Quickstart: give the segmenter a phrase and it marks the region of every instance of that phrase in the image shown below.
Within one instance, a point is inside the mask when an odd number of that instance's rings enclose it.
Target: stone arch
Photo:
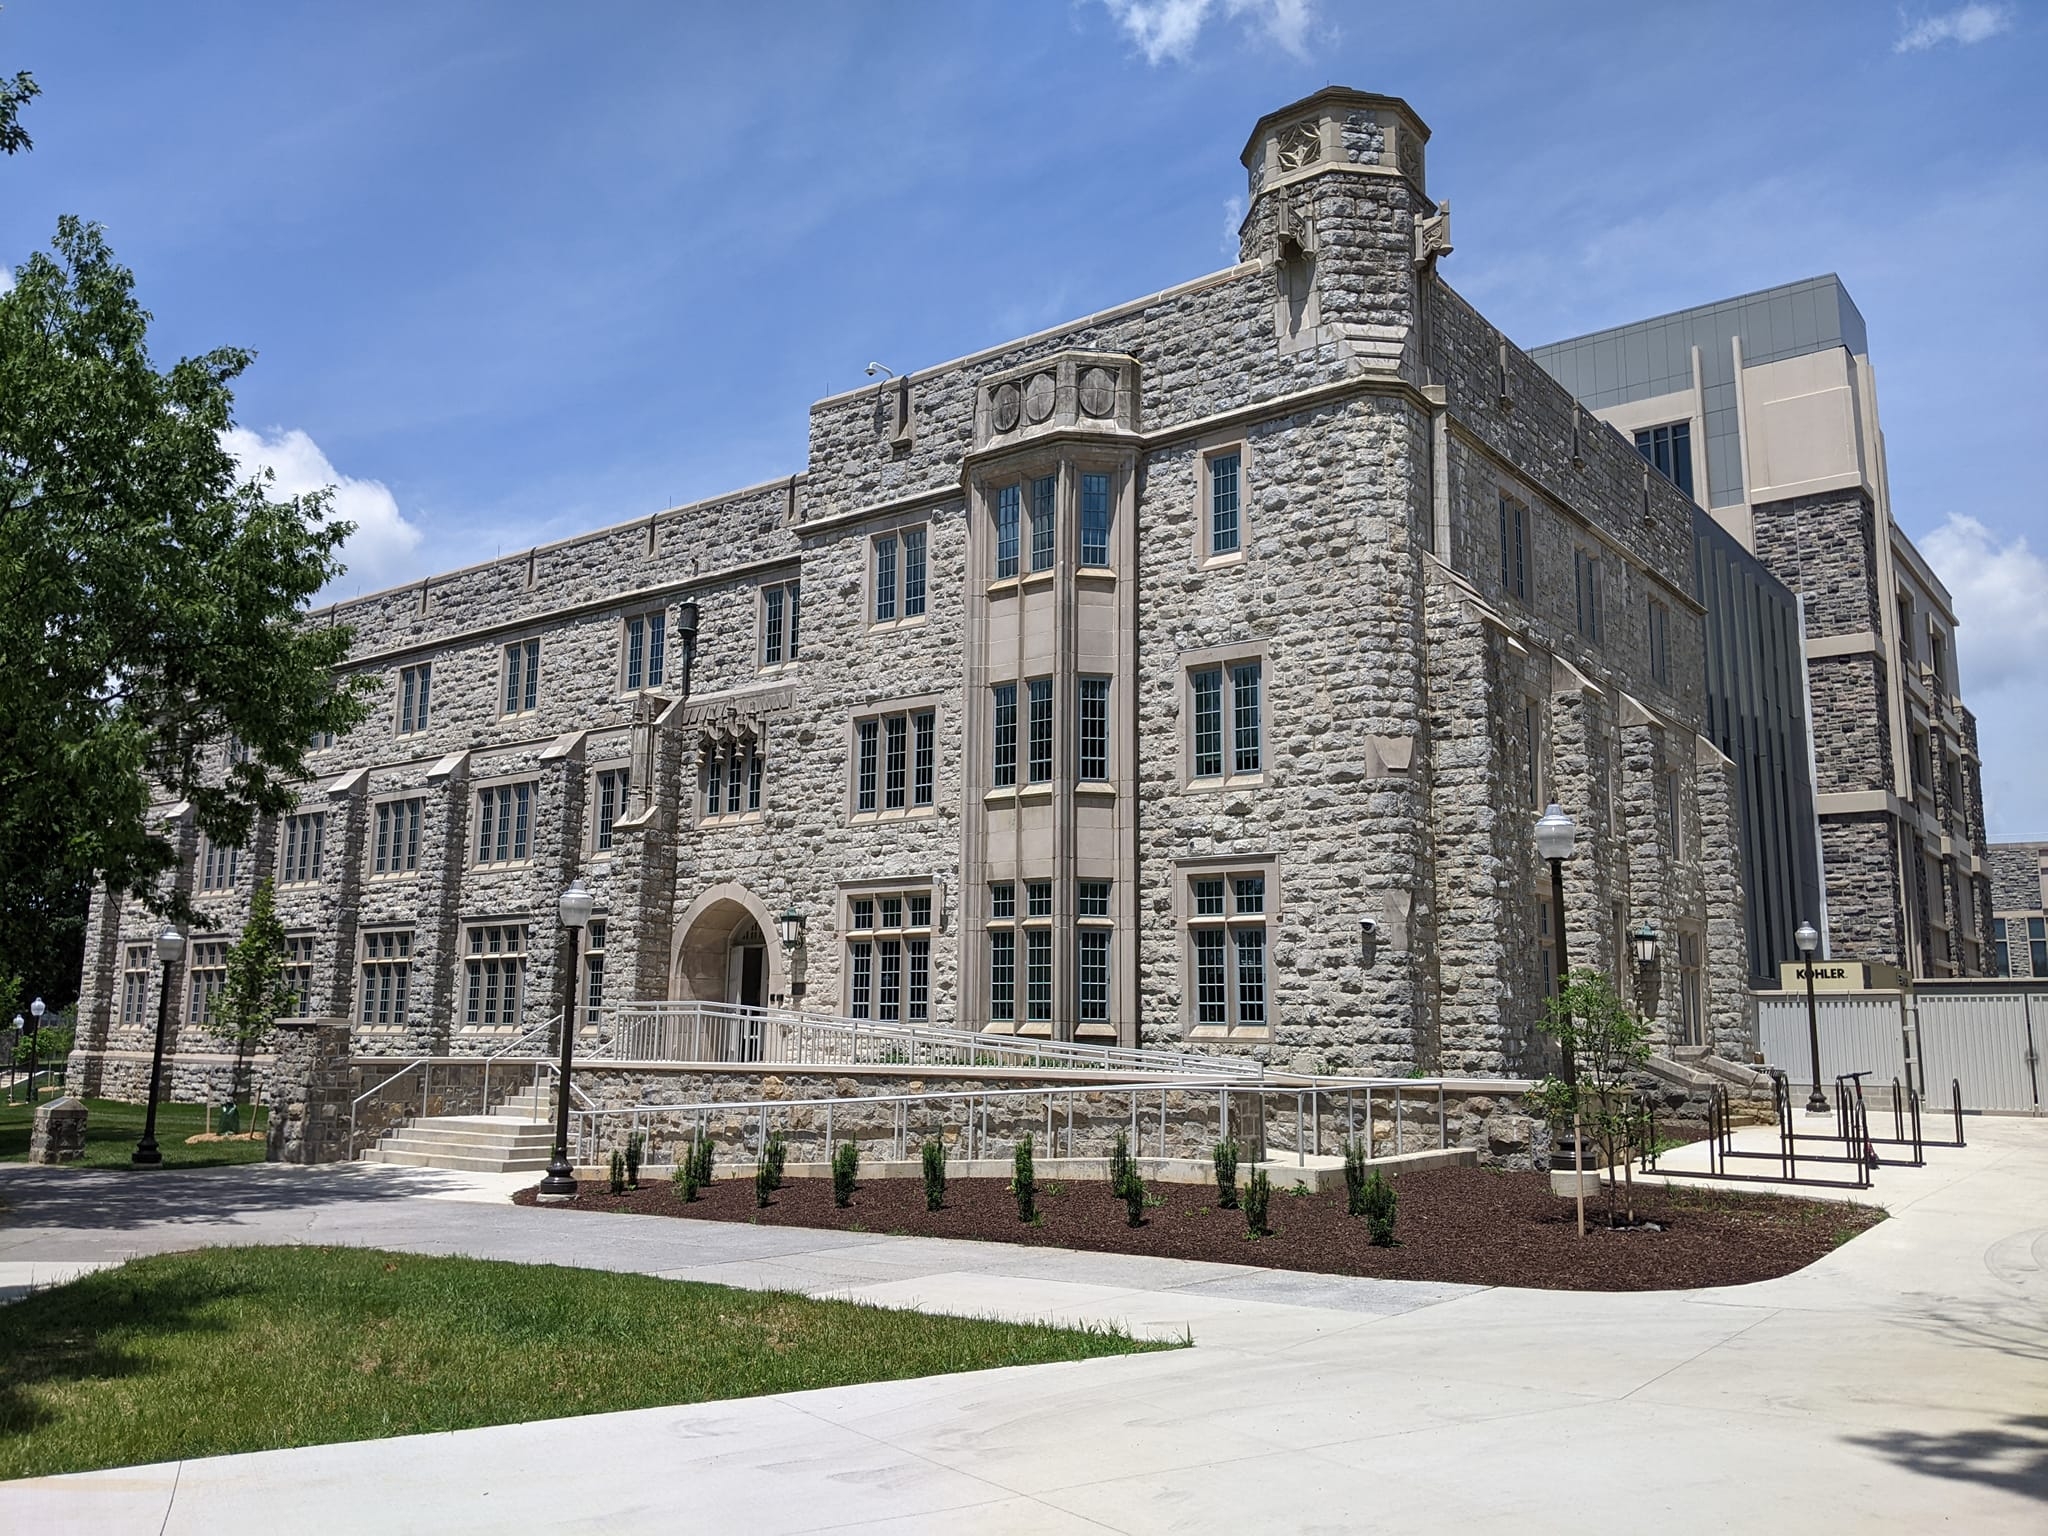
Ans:
[[[765,904],[742,884],[727,881],[705,889],[691,902],[676,924],[670,975],[670,994],[674,999],[723,1002],[738,1000],[733,979],[734,944],[753,942],[751,935],[757,933],[764,953],[763,1000],[788,996],[788,980],[776,920]]]

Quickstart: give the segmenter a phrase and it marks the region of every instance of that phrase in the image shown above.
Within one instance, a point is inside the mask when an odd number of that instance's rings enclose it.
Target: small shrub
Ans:
[[[611,1153],[609,1171],[610,1192],[614,1195],[624,1193],[626,1186],[626,1158],[624,1152],[616,1149]]]
[[[768,1138],[764,1151],[764,1157],[769,1169],[771,1181],[770,1190],[778,1190],[782,1187],[787,1154],[787,1143],[782,1133],[775,1133]]]
[[[692,1154],[695,1165],[695,1182],[699,1188],[708,1188],[713,1179],[715,1149],[708,1133],[693,1140]]]
[[[640,1186],[639,1176],[645,1145],[645,1135],[635,1132],[628,1136],[624,1154],[626,1186],[636,1191]]]
[[[1269,1234],[1267,1219],[1271,1196],[1271,1182],[1264,1170],[1255,1168],[1245,1187],[1243,1204],[1249,1236],[1256,1238]]]
[[[1128,1225],[1134,1228],[1143,1225],[1146,1200],[1145,1184],[1134,1166],[1126,1171],[1122,1193],[1126,1205]]]
[[[772,1164],[765,1150],[756,1159],[754,1180],[757,1208],[764,1208],[769,1205],[771,1195],[777,1187]]]
[[[1011,1188],[1017,1203],[1020,1222],[1031,1223],[1036,1219],[1035,1204],[1036,1186],[1032,1136],[1027,1132],[1020,1140],[1015,1150],[1013,1178]]]
[[[1109,1162],[1109,1175],[1111,1192],[1115,1197],[1122,1198],[1126,1180],[1133,1167],[1127,1133],[1120,1128],[1115,1135]]]
[[[694,1146],[686,1147],[675,1165],[671,1175],[672,1188],[678,1199],[686,1203],[694,1202],[698,1193],[698,1185],[696,1181],[696,1161]]]
[[[1225,1138],[1215,1142],[1213,1157],[1219,1205],[1223,1209],[1235,1209],[1238,1205],[1237,1171],[1239,1158],[1239,1148],[1234,1138]]]
[[[1355,1205],[1354,1214],[1361,1215],[1367,1222],[1370,1241],[1375,1246],[1390,1247],[1395,1245],[1395,1217],[1397,1198],[1392,1184],[1376,1167],[1361,1188]]]
[[[1355,1218],[1363,1215],[1362,1194],[1367,1181],[1367,1153],[1363,1144],[1355,1139],[1345,1142],[1343,1151],[1348,1215]]]
[[[922,1144],[921,1153],[923,1177],[928,1211],[937,1211],[943,1208],[946,1184],[947,1150],[941,1137],[930,1137]]]
[[[859,1158],[857,1146],[852,1140],[840,1144],[833,1155],[832,1166],[833,1191],[835,1207],[848,1208],[854,1190]]]

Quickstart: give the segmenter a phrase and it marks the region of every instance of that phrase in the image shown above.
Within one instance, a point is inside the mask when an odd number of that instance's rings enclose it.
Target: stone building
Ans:
[[[1260,120],[1243,154],[1250,195],[1238,264],[1072,323],[813,404],[808,461],[789,477],[335,606],[379,703],[364,727],[319,749],[301,808],[238,851],[201,847],[188,829],[180,874],[207,915],[174,992],[182,1047],[200,1048],[210,993],[256,877],[273,876],[307,1012],[350,1017],[362,1049],[465,1052],[549,1024],[570,996],[555,896],[580,876],[599,903],[574,990],[579,1003],[681,997],[802,1006],[835,1015],[1132,1044],[1170,1041],[1329,1070],[1515,1072],[1543,1065],[1535,1030],[1558,956],[1614,970],[1675,1049],[1751,1051],[1731,766],[1702,733],[1702,628],[1690,501],[1447,286],[1448,214],[1427,188],[1427,128],[1400,99],[1330,88]],[[157,995],[142,908],[105,897],[91,913],[80,1042],[112,1062],[144,1040]],[[1531,828],[1551,800],[1581,828],[1558,915]],[[1624,936],[1646,922],[1661,940],[1658,964],[1634,968]],[[796,947],[776,939],[786,908],[804,921]]]
[[[1989,846],[1993,942],[1992,975],[2048,979],[2048,843],[2002,843]]]
[[[1643,454],[1802,599],[1825,884],[1823,911],[1810,914],[1832,956],[1900,964],[1916,977],[1983,975],[1990,969],[1990,890],[1975,717],[1961,701],[1951,598],[1894,518],[1865,323],[1837,276],[1828,275],[1540,347],[1533,355],[1600,418],[1631,437]]]

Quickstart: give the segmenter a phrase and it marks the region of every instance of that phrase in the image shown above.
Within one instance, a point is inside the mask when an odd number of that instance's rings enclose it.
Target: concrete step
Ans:
[[[388,1165],[479,1172],[520,1172],[545,1170],[549,1162],[548,1154],[512,1157],[485,1155],[474,1156],[451,1152],[396,1151],[378,1147],[365,1154],[363,1161]]]
[[[516,1141],[474,1139],[441,1135],[418,1135],[406,1130],[385,1136],[377,1145],[383,1149],[422,1153],[443,1152],[459,1155],[485,1157],[521,1157],[551,1150],[553,1140],[548,1137],[522,1138]]]

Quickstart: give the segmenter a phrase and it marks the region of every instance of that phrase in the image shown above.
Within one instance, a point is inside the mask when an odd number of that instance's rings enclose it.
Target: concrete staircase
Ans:
[[[485,1114],[421,1118],[386,1133],[375,1146],[365,1151],[361,1160],[392,1165],[480,1172],[516,1172],[545,1170],[554,1141],[550,1100],[546,1088],[529,1088]]]

